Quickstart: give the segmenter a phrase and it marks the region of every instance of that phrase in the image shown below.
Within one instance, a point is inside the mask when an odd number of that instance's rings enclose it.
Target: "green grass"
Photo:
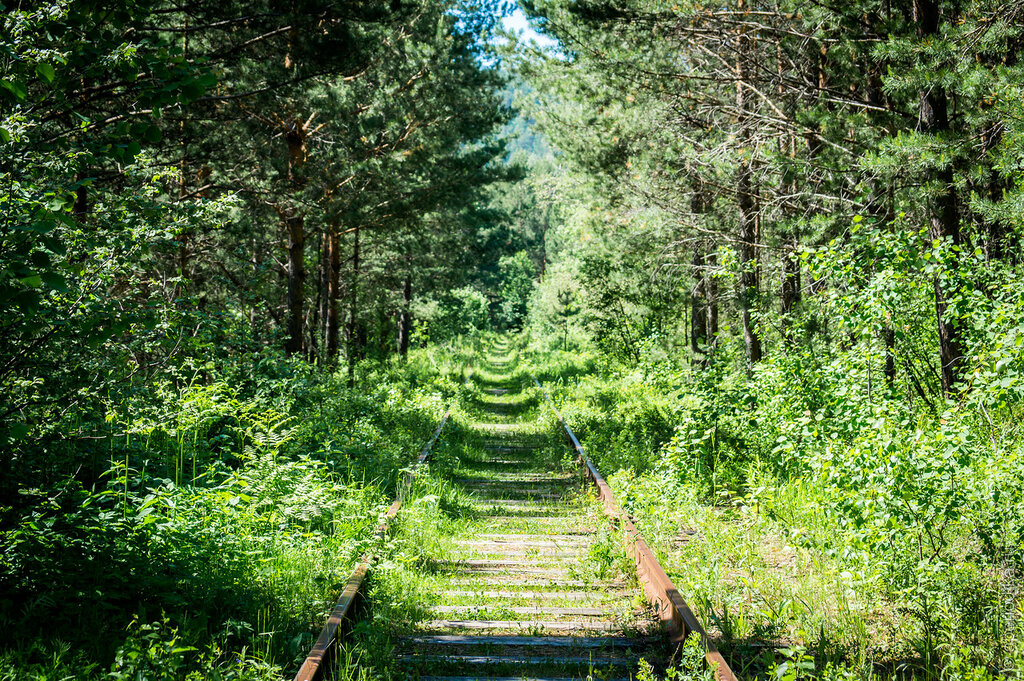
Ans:
[[[1024,643],[1018,614],[1021,608],[1020,506],[997,501],[1021,498],[1017,458],[1004,438],[981,437],[962,408],[952,409],[940,421],[903,421],[898,403],[888,411],[852,399],[838,400],[816,414],[803,404],[812,398],[778,366],[764,365],[752,380],[717,367],[698,375],[664,366],[611,367],[604,373],[585,373],[589,358],[559,355],[532,358],[538,373],[547,375],[557,403],[678,586],[741,678],[912,678],[933,681],[1015,674],[1024,659]]]
[[[406,366],[363,367],[374,388],[349,391],[344,378],[302,370],[285,378],[252,374],[248,388],[226,382],[177,390],[165,385],[159,410],[150,400],[111,406],[110,430],[121,434],[102,443],[103,452],[91,457],[68,451],[48,459],[45,473],[24,478],[17,504],[0,509],[0,578],[6,597],[0,600],[0,674],[13,678],[185,678],[193,674],[231,679],[279,678],[295,671],[310,648],[351,569],[369,541],[405,467],[414,460],[459,387],[458,354],[414,352]],[[66,458],[91,463],[62,470]]]
[[[430,465],[418,477],[389,534],[379,565],[372,572],[367,616],[357,624],[349,644],[376,679],[404,678],[410,673],[464,674],[463,663],[430,658],[415,664],[395,661],[395,644],[399,636],[420,630],[425,621],[436,617],[430,607],[471,606],[471,611],[450,615],[455,618],[481,616],[492,620],[528,619],[532,616],[513,609],[538,607],[605,607],[621,632],[648,632],[652,617],[636,584],[631,581],[632,565],[623,550],[622,539],[609,529],[606,518],[581,472],[551,427],[546,408],[532,382],[528,384],[510,346],[495,346],[475,364],[473,376],[454,412],[454,421]],[[568,588],[510,575],[499,567],[487,572],[454,569],[458,560],[528,560],[540,569],[557,567],[566,579],[578,581],[587,598],[581,601],[570,597],[544,598],[538,594],[564,592]],[[571,533],[580,549],[577,561],[557,560],[542,547],[496,548],[470,545],[480,534],[526,533],[540,537]],[[532,666],[530,674],[601,676],[606,672],[588,664]],[[524,481],[521,486],[541,490],[548,488],[571,492],[561,500],[534,498],[520,490],[506,489],[508,483],[486,485],[497,476]],[[518,676],[524,669],[518,665],[489,665],[487,674]],[[472,647],[473,654],[500,654],[504,648],[483,651]],[[515,507],[487,502],[491,499],[512,501]],[[553,476],[558,480],[534,484],[535,478]],[[567,619],[571,616],[547,613],[545,619]],[[544,633],[541,629],[528,628],[522,635]],[[486,393],[485,389],[508,391],[499,395]],[[619,590],[625,586],[630,597],[623,599]],[[599,530],[593,534],[577,534],[585,530]],[[606,590],[614,583],[616,593]]]

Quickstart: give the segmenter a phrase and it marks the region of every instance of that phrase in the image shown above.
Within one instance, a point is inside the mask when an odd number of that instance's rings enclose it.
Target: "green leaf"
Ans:
[[[36,73],[41,79],[45,80],[48,84],[52,84],[55,78],[56,74],[54,67],[48,63],[40,63],[36,65]]]
[[[26,87],[21,83],[15,81],[5,80],[0,80],[0,88],[7,90],[17,101],[24,101],[28,95]]]
[[[0,142],[4,143],[8,143],[12,140],[10,133],[6,128],[0,127]]]
[[[42,278],[39,274],[34,274],[29,276],[20,278],[20,282],[26,286],[33,288],[39,288],[42,284]]]
[[[42,280],[48,288],[59,291],[64,292],[68,290],[66,279],[58,273],[54,272],[45,272],[40,275]]]
[[[179,100],[183,103],[189,103],[197,99],[203,95],[206,89],[200,84],[193,81],[185,84],[182,88]]]
[[[162,138],[162,130],[157,126],[151,125],[146,128],[144,135],[144,139],[148,142],[154,144],[159,143]]]
[[[13,423],[9,429],[9,434],[12,439],[17,440],[22,440],[27,437],[29,430],[28,425],[23,423]]]
[[[27,314],[35,314],[38,310],[41,299],[38,293],[33,290],[23,290],[13,297],[14,304],[23,312]]]

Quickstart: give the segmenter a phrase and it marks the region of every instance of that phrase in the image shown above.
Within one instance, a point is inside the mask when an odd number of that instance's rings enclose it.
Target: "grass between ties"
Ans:
[[[475,371],[446,434],[425,471],[419,474],[390,534],[382,560],[372,572],[367,615],[356,626],[336,675],[351,677],[356,669],[372,678],[463,677],[634,678],[645,669],[660,669],[668,656],[654,618],[632,576],[632,567],[581,473],[542,413],[540,396],[513,362],[507,347],[499,347]]]

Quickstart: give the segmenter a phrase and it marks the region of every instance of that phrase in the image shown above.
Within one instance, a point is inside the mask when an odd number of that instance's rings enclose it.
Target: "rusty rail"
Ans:
[[[638,578],[650,603],[654,605],[670,639],[675,643],[682,643],[692,632],[697,634],[705,651],[705,660],[715,672],[717,681],[736,681],[736,677],[725,660],[708,637],[703,627],[667,574],[628,514],[622,511],[610,488],[584,450],[581,444],[545,389],[535,377],[531,377],[536,386],[543,392],[546,401],[564,428],[581,464],[585,467],[589,478],[598,489],[598,498],[602,501],[605,514],[620,524],[626,536],[635,564]]]
[[[323,665],[337,640],[337,635],[342,622],[352,607],[364,580],[369,571],[375,557],[371,552],[363,556],[351,574],[339,599],[329,616],[318,638],[306,659],[296,675],[293,681],[315,681],[321,673]],[[416,469],[430,458],[433,446],[439,437],[450,416],[450,409],[444,415],[439,425],[422,451],[413,467],[407,473],[396,494],[396,499],[389,508],[373,536],[378,539],[383,537],[391,520],[397,515],[415,477]]]

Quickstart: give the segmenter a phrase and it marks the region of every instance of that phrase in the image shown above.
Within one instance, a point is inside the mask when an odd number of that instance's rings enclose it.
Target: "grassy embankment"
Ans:
[[[177,384],[139,386],[106,406],[107,435],[82,437],[73,424],[57,424],[54,434],[22,452],[7,480],[1,519],[0,679],[182,679],[189,675],[225,679],[277,679],[295,670],[308,650],[340,588],[386,509],[402,470],[414,459],[460,387],[468,355],[450,347],[414,352],[407,365],[363,365],[356,390],[347,389],[344,375],[329,376],[298,363],[268,362],[207,372],[220,380],[203,381],[201,372]]]
[[[656,550],[673,580],[698,610],[737,673],[743,677],[976,679],[1014,672],[1024,659],[1020,622],[1024,478],[1020,465],[1019,421],[1008,407],[983,411],[967,402],[949,404],[940,414],[911,410],[903,396],[859,390],[855,377],[819,368],[764,362],[750,378],[722,366],[674,369],[664,365],[614,366],[586,353],[535,353],[535,367],[555,390],[557,404]]]

